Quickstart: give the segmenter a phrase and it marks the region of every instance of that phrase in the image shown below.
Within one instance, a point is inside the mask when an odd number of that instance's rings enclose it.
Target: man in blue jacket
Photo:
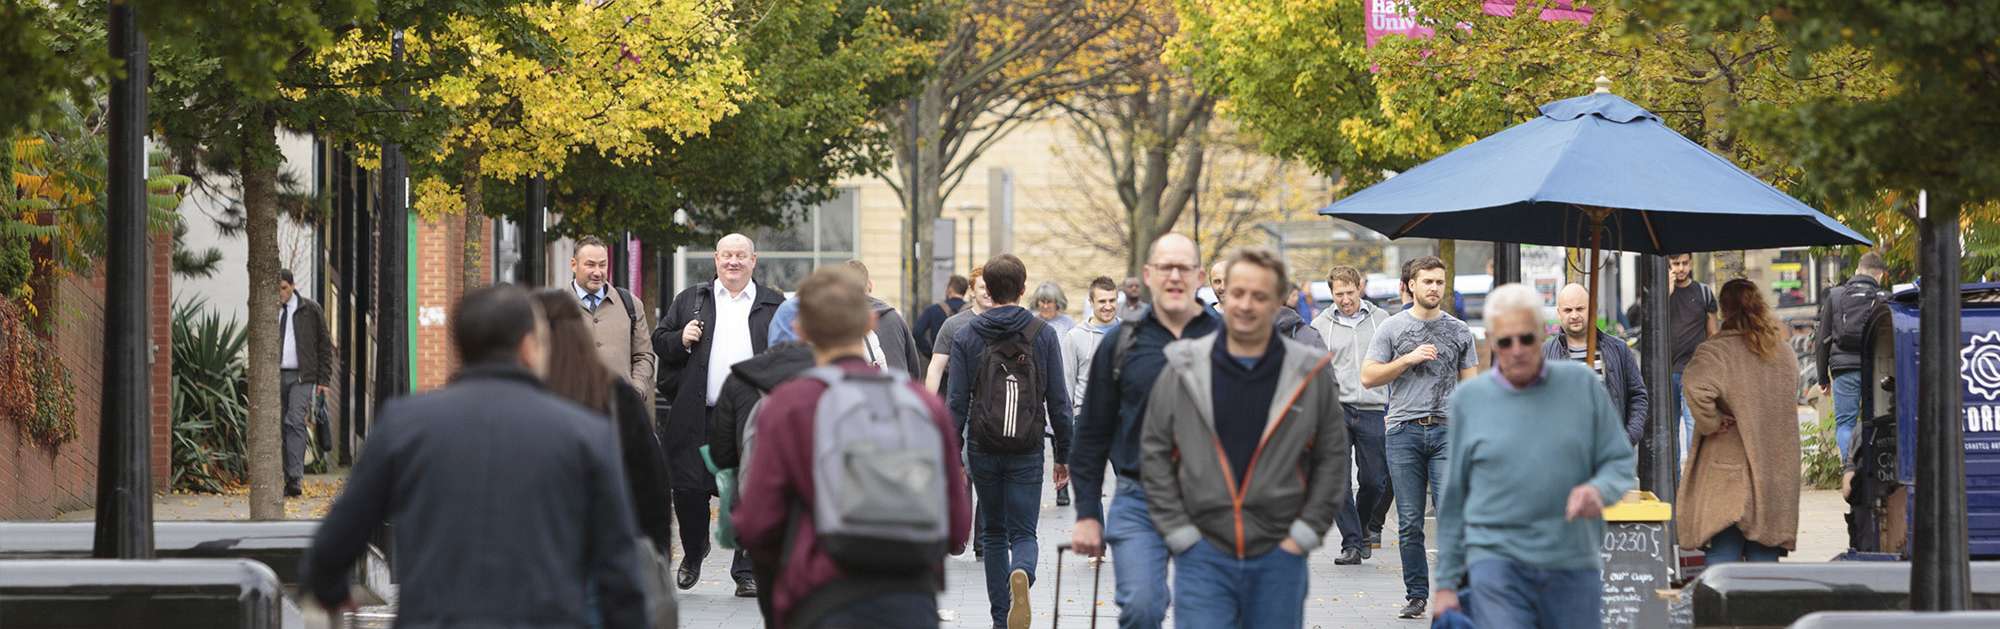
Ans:
[[[995,305],[952,338],[948,403],[967,446],[972,479],[984,524],[981,541],[993,621],[1010,629],[1026,629],[1031,616],[1027,600],[1038,557],[1037,529],[1043,473],[1044,426],[1054,428],[1054,483],[1061,486],[1068,478],[1066,463],[1071,435],[1071,408],[1064,378],[1060,339],[1055,330],[1018,303],[1025,290],[1027,274],[1024,264],[1012,254],[1000,254],[982,267],[986,288]],[[1024,357],[1007,358],[1020,344],[1020,336],[1029,337]],[[987,354],[1004,350],[997,361]]]
[[[1635,357],[1622,340],[1594,328],[1588,316],[1588,291],[1583,285],[1571,283],[1559,291],[1557,304],[1563,334],[1550,337],[1543,348],[1546,359],[1556,361],[1573,360],[1584,361],[1589,333],[1598,335],[1598,362],[1591,365],[1603,381],[1615,407],[1622,413],[1623,425],[1629,444],[1636,446],[1643,437],[1649,406],[1649,396]]]
[[[1203,268],[1193,241],[1179,234],[1167,234],[1152,244],[1144,271],[1146,283],[1154,297],[1153,305],[1126,318],[1099,343],[1094,359],[1071,457],[1077,519],[1071,542],[1080,555],[1101,556],[1107,541],[1115,555],[1115,600],[1120,609],[1120,628],[1160,628],[1172,599],[1167,580],[1169,550],[1150,517],[1146,492],[1140,481],[1140,436],[1152,387],[1167,363],[1163,349],[1172,342],[1206,336],[1220,328],[1219,314],[1198,302],[1194,293],[1204,282]],[[1116,475],[1116,494],[1107,515],[1101,499],[1107,461]]]

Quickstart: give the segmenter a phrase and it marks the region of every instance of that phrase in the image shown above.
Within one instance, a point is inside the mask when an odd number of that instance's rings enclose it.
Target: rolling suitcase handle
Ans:
[[[1051,629],[1058,627],[1060,619],[1062,560],[1064,553],[1073,550],[1072,545],[1065,543],[1057,546],[1055,591],[1051,609],[1053,614]],[[1099,589],[1101,583],[1101,576],[1102,558],[1093,557],[1088,559],[1094,570],[1090,619],[1090,629],[1096,629],[1098,615]]]

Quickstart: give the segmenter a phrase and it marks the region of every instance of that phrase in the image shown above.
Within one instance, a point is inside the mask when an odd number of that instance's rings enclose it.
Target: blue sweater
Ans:
[[[1438,561],[1435,575],[1440,588],[1461,588],[1469,564],[1488,559],[1506,559],[1542,569],[1599,569],[1603,522],[1600,517],[1565,521],[1568,496],[1577,485],[1593,484],[1608,507],[1635,486],[1636,455],[1626,440],[1621,409],[1616,409],[1593,371],[1580,363],[1547,361],[1540,381],[1517,391],[1494,370],[1460,384],[1447,405],[1450,430],[1443,498],[1438,508]]]
[[[990,340],[1017,333],[1035,319],[1033,313],[1017,305],[1010,304],[985,311],[969,325],[959,330],[951,341],[947,400],[962,441],[965,439],[975,373]],[[1065,384],[1060,338],[1053,327],[1044,325],[1034,341],[1033,352],[1045,381],[1044,392],[1048,423],[1055,435],[1055,464],[1066,464],[1071,436],[1071,406]]]

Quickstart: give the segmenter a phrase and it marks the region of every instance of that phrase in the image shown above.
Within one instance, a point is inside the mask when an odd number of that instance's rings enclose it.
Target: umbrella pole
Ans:
[[[1602,248],[1603,223],[1608,214],[1608,210],[1601,208],[1590,208],[1585,210],[1591,220],[1591,243],[1588,261],[1586,265],[1589,299],[1587,307],[1587,338],[1586,365],[1595,368],[1597,364],[1599,350],[1597,329],[1598,305],[1598,294],[1600,274],[1600,260]]]

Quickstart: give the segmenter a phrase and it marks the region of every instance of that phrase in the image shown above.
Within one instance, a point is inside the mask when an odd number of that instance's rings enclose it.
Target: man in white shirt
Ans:
[[[308,441],[308,420],[315,408],[314,395],[330,396],[328,385],[333,373],[333,346],[323,312],[315,302],[298,294],[293,272],[281,268],[279,281],[281,352],[281,394],[285,488],[286,497],[301,497],[305,457]]]
[[[757,259],[753,241],[740,234],[731,234],[718,241],[714,255],[715,280],[690,287],[678,294],[651,335],[662,368],[661,387],[672,402],[661,438],[669,456],[674,506],[683,552],[677,585],[685,591],[698,582],[702,562],[709,552],[710,494],[715,491],[714,478],[705,467],[699,449],[706,444],[708,418],[732,366],[767,349],[769,323],[785,296],[780,292],[752,281]],[[757,589],[746,555],[738,551],[730,568],[737,585],[737,597],[756,597]]]

